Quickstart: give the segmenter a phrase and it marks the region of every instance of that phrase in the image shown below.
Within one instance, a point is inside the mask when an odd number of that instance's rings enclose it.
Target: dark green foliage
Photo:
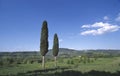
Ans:
[[[118,65],[120,66],[120,62]]]
[[[54,35],[54,39],[53,50],[53,55],[56,56],[58,55],[59,49],[59,43],[57,34]]]
[[[68,59],[67,64],[70,64],[70,60],[69,61]]]
[[[71,60],[71,64],[74,64],[74,62],[75,61]]]
[[[74,61],[73,60],[69,60],[68,59],[67,64],[74,64]]]
[[[48,32],[47,21],[44,21],[42,25],[41,33],[41,37],[40,42],[41,40],[40,45],[40,52],[42,56],[46,56],[45,55],[48,51]]]
[[[4,61],[0,60],[0,66],[3,66],[3,62]]]

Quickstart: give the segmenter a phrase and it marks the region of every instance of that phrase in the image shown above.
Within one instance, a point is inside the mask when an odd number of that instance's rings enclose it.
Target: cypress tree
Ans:
[[[54,34],[54,38],[53,45],[53,54],[55,62],[55,66],[56,68],[57,64],[56,58],[58,54],[59,50],[59,43],[57,34]]]
[[[40,42],[41,40],[40,45],[40,52],[42,56],[42,66],[44,70],[45,66],[45,56],[48,51],[48,32],[47,21],[43,21],[42,27],[41,30],[41,37]]]

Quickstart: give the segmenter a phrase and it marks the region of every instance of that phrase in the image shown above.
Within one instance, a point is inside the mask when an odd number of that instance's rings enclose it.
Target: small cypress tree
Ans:
[[[40,52],[42,56],[42,66],[44,70],[45,68],[45,56],[48,51],[48,32],[47,21],[44,21],[42,25],[41,33],[41,37],[40,42],[41,40],[40,45]]]
[[[54,38],[53,45],[53,54],[55,62],[55,68],[57,65],[57,59],[56,58],[58,54],[59,50],[59,43],[57,34],[54,34]]]

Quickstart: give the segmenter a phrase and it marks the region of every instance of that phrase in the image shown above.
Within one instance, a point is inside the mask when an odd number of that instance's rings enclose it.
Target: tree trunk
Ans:
[[[45,56],[42,56],[42,68],[45,69]]]
[[[57,59],[55,55],[54,57],[55,63],[55,67],[57,67]]]

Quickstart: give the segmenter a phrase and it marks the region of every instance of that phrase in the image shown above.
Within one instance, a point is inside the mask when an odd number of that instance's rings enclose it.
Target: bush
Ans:
[[[9,64],[13,64],[14,63],[14,59],[12,58],[9,59]]]
[[[74,64],[74,61],[73,60],[69,60],[68,59],[67,64]]]
[[[69,61],[68,59],[67,64],[70,64],[70,60]]]
[[[120,66],[120,62],[118,65]]]
[[[35,62],[32,60],[29,62],[32,64]]]
[[[4,62],[0,61],[0,66],[3,66],[3,63]]]
[[[86,64],[86,61],[84,59],[83,63]]]
[[[73,60],[71,60],[71,64],[74,64]]]
[[[37,63],[42,63],[42,60],[37,60]]]

